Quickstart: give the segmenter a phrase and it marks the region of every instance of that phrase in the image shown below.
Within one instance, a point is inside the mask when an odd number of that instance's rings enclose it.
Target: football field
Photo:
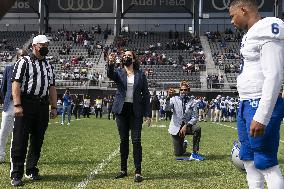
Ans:
[[[219,124],[208,122],[197,123],[202,127],[201,147],[200,152],[205,157],[205,161],[177,161],[173,155],[171,137],[167,131],[169,122],[161,121],[157,124],[154,122],[152,127],[143,126],[142,133],[143,160],[142,165],[142,173],[144,180],[142,183],[134,183],[133,179],[134,171],[132,153],[132,145],[131,143],[129,160],[128,177],[123,179],[115,180],[114,177],[119,170],[119,139],[115,121],[110,121],[105,118],[99,119],[92,117],[79,120],[75,120],[71,122],[71,126],[61,126],[59,123],[59,118],[50,121],[49,127],[46,134],[39,164],[40,173],[44,179],[40,181],[32,181],[24,179],[25,186],[21,188],[52,189],[106,189],[115,188],[119,189],[130,188],[161,189],[159,188],[175,189],[179,188],[198,189],[242,189],[247,188],[245,174],[234,167],[230,160],[230,155],[233,143],[237,138],[236,124],[225,122]],[[11,188],[9,176],[9,171],[8,154],[6,157],[6,163],[0,165],[0,189]],[[279,156],[282,172],[284,172],[284,141],[280,143]],[[190,143],[188,151],[191,152],[192,136],[186,136]],[[281,137],[283,141],[284,139],[284,132],[282,128]],[[7,153],[9,153],[10,141],[7,147]]]

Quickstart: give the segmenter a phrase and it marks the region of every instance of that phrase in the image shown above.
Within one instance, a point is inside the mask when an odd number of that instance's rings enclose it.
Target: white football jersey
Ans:
[[[271,41],[280,40],[284,40],[284,26],[283,21],[277,18],[272,17],[268,17],[261,20],[254,24],[243,37],[241,45],[241,54],[243,59],[241,63],[240,72],[241,72],[237,79],[237,84],[239,95],[242,100],[261,98],[264,76],[260,60],[261,49],[264,44]],[[271,49],[271,56],[273,53],[273,49]],[[271,64],[268,61],[267,64]]]
[[[277,97],[280,91],[283,74],[283,69],[284,61],[283,57],[284,51],[284,24],[282,20],[274,17],[267,17],[255,23],[243,37],[241,45],[241,53],[242,59],[240,67],[240,73],[237,79],[237,86],[241,101],[242,100],[257,99],[261,98],[259,109],[254,118],[257,121],[266,125],[270,118],[269,114],[271,114],[276,102]]]

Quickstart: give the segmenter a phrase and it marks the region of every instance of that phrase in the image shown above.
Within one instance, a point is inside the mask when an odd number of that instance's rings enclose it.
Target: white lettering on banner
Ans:
[[[185,0],[131,0],[131,4],[138,6],[184,6],[186,5]]]
[[[104,4],[104,0],[57,0],[58,2],[58,6],[61,10],[68,11],[72,11],[70,10],[77,11],[96,11],[100,10],[103,6]],[[65,2],[65,4],[62,4],[62,2]],[[100,3],[97,3],[98,2]]]
[[[30,8],[29,2],[16,1],[14,5],[13,4],[12,8],[24,9],[26,9]]]
[[[223,0],[223,1],[220,0],[220,2],[222,2],[221,5],[216,5],[216,1],[215,3],[216,0],[212,0],[212,5],[216,10],[220,10],[221,11],[227,9],[229,9],[230,3],[231,5],[231,0]],[[258,7],[258,8],[262,8],[264,4],[264,0],[261,0],[261,2],[259,6]]]

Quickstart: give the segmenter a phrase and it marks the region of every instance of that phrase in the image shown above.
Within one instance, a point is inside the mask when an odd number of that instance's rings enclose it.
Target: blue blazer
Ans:
[[[150,96],[147,80],[146,76],[143,71],[139,70],[135,70],[134,75],[133,99],[133,109],[135,117],[151,117]],[[117,114],[120,114],[122,110],[126,95],[127,85],[127,74],[125,69],[124,68],[120,68],[114,69],[115,65],[116,64],[112,64],[107,66],[107,76],[116,83],[117,87],[117,89],[114,102],[113,104],[112,111]]]
[[[4,101],[3,110],[3,111],[7,111],[7,110],[9,106],[10,101],[11,103],[12,91],[12,84],[11,79],[14,66],[15,65],[8,65],[10,66],[6,66],[5,69],[2,82],[1,89],[2,96]]]

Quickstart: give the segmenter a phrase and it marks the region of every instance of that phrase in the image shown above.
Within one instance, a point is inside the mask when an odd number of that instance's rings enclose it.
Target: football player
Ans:
[[[284,50],[284,24],[282,20],[274,17],[261,18],[258,12],[258,7],[255,0],[234,0],[230,5],[229,12],[231,19],[231,23],[237,28],[246,30],[247,32],[243,37],[240,50],[242,57],[240,69],[240,73],[237,79],[237,86],[240,98],[240,101],[237,120],[238,132],[239,139],[241,143],[240,152],[240,159],[244,161],[244,165],[246,170],[249,189],[263,189],[265,180],[269,189],[284,189],[284,181],[278,163],[277,156],[280,138],[279,137],[280,124],[283,117],[284,107],[283,99],[278,95],[280,91],[283,76]]]

